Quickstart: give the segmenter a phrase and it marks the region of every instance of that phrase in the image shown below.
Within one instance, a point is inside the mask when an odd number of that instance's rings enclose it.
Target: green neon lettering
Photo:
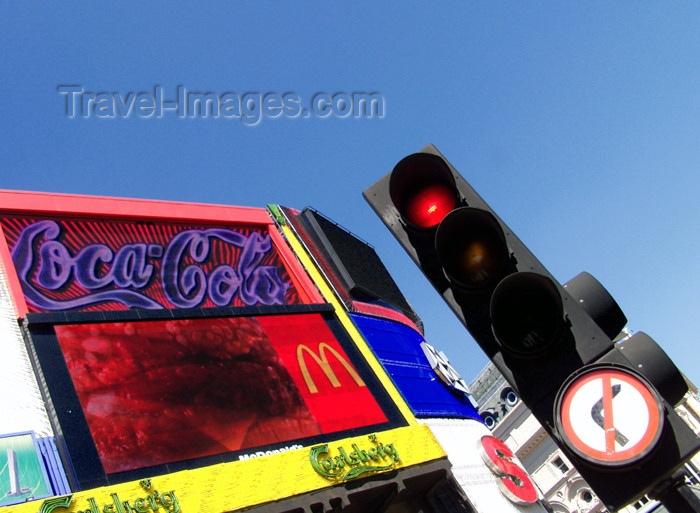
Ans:
[[[322,476],[329,478],[335,478],[336,476],[328,471],[333,469],[331,468],[326,469],[322,463],[319,463],[319,458],[320,456],[328,454],[328,444],[324,444],[315,446],[310,449],[309,458],[311,464],[315,471]],[[332,461],[330,458],[326,458],[322,461],[330,461],[332,466]]]
[[[55,497],[44,500],[39,510],[39,513],[50,513],[58,508],[68,508],[72,501],[72,494],[67,496]]]

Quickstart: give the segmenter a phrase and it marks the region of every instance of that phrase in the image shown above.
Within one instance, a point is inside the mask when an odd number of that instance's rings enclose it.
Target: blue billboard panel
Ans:
[[[351,317],[360,331],[411,408],[416,417],[431,418],[441,417],[452,418],[470,418],[482,422],[482,420],[464,392],[450,388],[440,380],[431,366],[421,346],[425,339],[415,329],[397,322],[355,313],[350,313]]]

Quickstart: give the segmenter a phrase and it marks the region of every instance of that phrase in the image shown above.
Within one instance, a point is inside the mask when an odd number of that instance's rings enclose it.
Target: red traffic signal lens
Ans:
[[[416,153],[401,160],[395,167],[391,174],[389,188],[391,200],[406,224],[413,228],[424,230],[432,229],[438,225],[445,216],[457,206],[459,197],[452,172],[444,160],[435,155],[427,153]]]
[[[441,182],[428,183],[423,187],[416,190],[405,199],[404,208],[406,220],[412,224],[421,228],[431,228],[438,225],[447,214],[455,208],[455,197],[454,190],[447,185]]]
[[[439,260],[445,272],[450,279],[465,288],[472,289],[484,288],[495,284],[507,271],[510,260],[504,234],[498,222],[493,215],[484,210],[468,207],[461,207],[449,213],[437,228],[435,246]]]

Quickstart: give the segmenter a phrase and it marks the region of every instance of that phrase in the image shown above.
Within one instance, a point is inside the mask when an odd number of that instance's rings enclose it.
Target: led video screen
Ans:
[[[225,453],[251,453],[256,448],[294,441],[312,441],[329,434],[355,430],[368,426],[388,426],[396,421],[396,415],[385,399],[376,400],[375,395],[384,393],[347,341],[342,345],[331,322],[321,313],[63,324],[55,325],[53,329],[102,466],[106,475]]]

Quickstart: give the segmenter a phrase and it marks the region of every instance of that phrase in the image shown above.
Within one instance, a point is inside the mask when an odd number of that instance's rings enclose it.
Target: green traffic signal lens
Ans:
[[[530,272],[519,272],[507,276],[495,289],[491,299],[490,309],[493,332],[505,352],[523,358],[537,357],[551,348],[561,339],[566,325],[561,294],[552,280],[545,276]]]

